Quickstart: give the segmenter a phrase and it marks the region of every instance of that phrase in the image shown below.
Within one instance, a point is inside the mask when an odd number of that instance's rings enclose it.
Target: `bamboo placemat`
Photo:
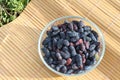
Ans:
[[[0,80],[7,80],[12,79],[10,80],[19,79],[17,80],[25,79],[29,79],[28,80],[32,79],[47,80],[120,80],[120,0],[31,0],[31,1],[20,16],[12,22],[0,28]],[[81,76],[69,77],[62,77],[55,74],[48,70],[41,61],[38,54],[37,47],[38,40],[40,32],[41,32],[46,24],[50,21],[59,17],[66,16],[71,16],[69,15],[78,16],[82,16],[87,18],[91,20],[100,27],[104,35],[106,44],[106,50],[105,55],[100,65],[94,70],[85,75]]]

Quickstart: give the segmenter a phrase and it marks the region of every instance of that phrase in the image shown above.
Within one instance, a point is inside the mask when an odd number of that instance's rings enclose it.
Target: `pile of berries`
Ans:
[[[85,70],[91,65],[95,63],[96,61],[95,55],[99,52],[100,48],[100,42],[98,41],[98,37],[99,37],[96,31],[92,30],[90,26],[84,25],[83,21],[79,20],[81,21],[72,21],[70,22],[66,21],[62,24],[56,26],[52,26],[50,30],[46,32],[47,36],[43,41],[42,43],[43,47],[42,50],[45,55],[44,54],[44,59],[50,67],[51,67],[57,71],[66,74],[76,74],[80,73],[80,72]]]

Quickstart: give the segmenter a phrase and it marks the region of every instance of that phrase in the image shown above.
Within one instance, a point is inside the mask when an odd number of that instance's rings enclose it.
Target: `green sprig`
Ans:
[[[8,23],[12,21],[17,17],[19,16],[19,15],[23,10],[29,2],[31,0],[0,0],[0,27],[3,25]]]

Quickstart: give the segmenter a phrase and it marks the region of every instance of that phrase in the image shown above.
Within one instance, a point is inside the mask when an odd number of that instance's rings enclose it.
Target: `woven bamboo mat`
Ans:
[[[15,80],[28,79],[28,80],[32,79],[47,80],[120,80],[120,0],[31,0],[31,1],[20,16],[12,22],[0,28],[0,80]],[[59,17],[65,16],[69,16],[71,15],[78,16],[82,16],[87,18],[91,20],[100,27],[104,35],[106,44],[106,50],[105,55],[100,65],[94,70],[85,75],[81,76],[69,77],[62,77],[57,75],[53,73],[44,66],[39,57],[37,49],[37,44],[40,32],[41,32],[46,24],[50,21]]]

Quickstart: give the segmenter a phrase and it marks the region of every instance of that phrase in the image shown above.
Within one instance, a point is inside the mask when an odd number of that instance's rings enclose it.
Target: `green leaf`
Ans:
[[[4,17],[7,17],[7,13],[4,13]]]
[[[23,10],[30,0],[0,0],[0,26],[4,24],[8,23],[13,20],[19,15],[16,14],[20,14]]]
[[[15,11],[19,11],[23,10],[24,6],[23,6],[22,2],[19,1],[17,7],[16,6]]]
[[[6,22],[6,18],[3,18],[3,22]]]
[[[2,0],[0,0],[0,3],[2,3]]]
[[[11,4],[9,1],[7,4],[7,6]]]
[[[11,16],[10,17],[10,21],[14,20],[16,17],[15,15]]]
[[[0,21],[0,27],[3,25]]]
[[[7,23],[11,20],[8,18],[7,21]]]

